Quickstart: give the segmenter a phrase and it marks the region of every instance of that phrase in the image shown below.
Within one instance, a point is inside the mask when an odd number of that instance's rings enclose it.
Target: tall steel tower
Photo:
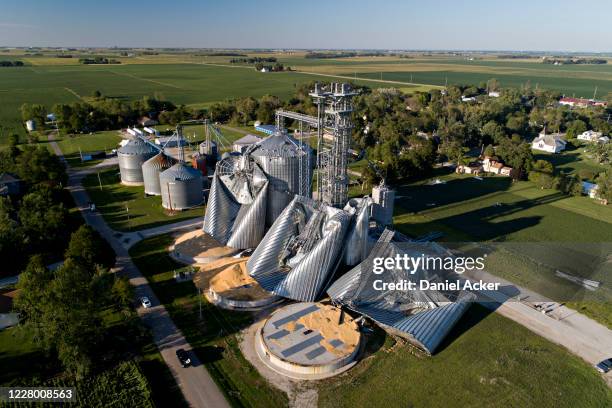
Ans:
[[[347,171],[348,151],[350,147],[352,124],[351,115],[353,111],[352,98],[356,94],[347,83],[332,83],[328,89],[316,84],[314,90],[310,94],[318,108],[317,173],[317,186],[318,200],[335,207],[343,207],[348,200],[348,187],[349,183]],[[325,137],[331,138],[331,143],[325,143]]]

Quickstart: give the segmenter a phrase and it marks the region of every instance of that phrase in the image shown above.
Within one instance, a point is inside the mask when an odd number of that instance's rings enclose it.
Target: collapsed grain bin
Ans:
[[[239,249],[253,248],[258,245],[264,234],[264,222],[268,200],[269,182],[259,165],[246,155],[239,157],[228,157],[217,163],[216,169],[209,194],[208,203],[204,220],[203,231],[223,245]]]
[[[433,263],[423,263],[413,269],[400,267],[395,264],[390,268],[385,268],[384,273],[378,274],[373,271],[374,259],[416,258],[447,259],[449,251],[436,243],[412,241],[394,242],[394,232],[386,229],[370,253],[367,259],[343,275],[330,286],[327,292],[334,304],[346,308],[371,319],[388,332],[405,338],[432,355],[442,343],[453,327],[465,313],[475,298],[474,293],[458,288],[421,290],[422,282],[435,282],[456,281],[461,277]],[[413,284],[414,289],[398,290],[376,290],[390,283],[397,284]]]
[[[158,196],[161,195],[160,178],[160,174],[178,162],[175,159],[167,155],[162,150],[159,153],[143,163],[142,167],[145,195],[154,195]]]
[[[299,301],[315,301],[328,284],[339,262],[346,231],[352,216],[344,211],[302,196],[296,195],[274,223],[252,255],[247,264],[249,273],[263,288],[276,295]]]
[[[269,137],[251,146],[245,153],[250,156],[259,164],[270,182],[270,190],[268,196],[268,206],[266,217],[266,225],[270,227],[297,193],[310,198],[312,173],[311,162],[312,153],[310,147],[304,143],[298,141],[285,132],[277,131]]]
[[[120,147],[117,152],[119,166],[122,184],[129,185],[143,185],[144,182],[142,166],[146,161],[154,156],[159,152],[159,148],[139,137],[135,137],[127,142],[124,146]]]
[[[187,166],[183,163],[179,162],[160,174],[160,184],[162,200],[162,207],[166,209],[175,211],[188,209],[202,204],[204,198],[202,187],[202,176],[199,170]]]

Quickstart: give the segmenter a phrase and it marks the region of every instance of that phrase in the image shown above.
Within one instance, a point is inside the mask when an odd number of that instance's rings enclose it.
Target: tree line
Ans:
[[[18,60],[14,61],[10,61],[5,60],[1,61],[0,62],[0,67],[20,67],[24,66],[24,63],[23,62]]]
[[[49,262],[56,261],[55,254],[62,252],[71,229],[74,228],[74,221],[68,215],[69,199],[62,187],[66,182],[67,178],[64,166],[57,157],[49,152],[45,147],[30,145],[18,146],[18,139],[16,135],[11,135],[8,148],[0,152],[0,173],[8,173],[16,175],[21,181],[21,193],[14,196],[0,197],[0,255],[4,261],[0,275],[8,276],[16,274],[23,268],[32,254],[41,254],[43,258]]]

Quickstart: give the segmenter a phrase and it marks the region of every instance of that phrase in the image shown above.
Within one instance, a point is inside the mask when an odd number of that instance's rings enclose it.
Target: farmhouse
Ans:
[[[600,143],[604,144],[608,142],[609,140],[608,136],[603,136],[603,132],[597,132],[592,130],[588,130],[576,136],[578,140],[580,140],[591,143]]]
[[[581,107],[581,108],[593,106],[598,108],[598,106],[605,107],[607,106],[607,102],[598,100],[582,98],[564,97],[559,100],[559,104],[562,105],[574,107]]]
[[[532,149],[552,153],[558,153],[564,150],[566,146],[565,133],[560,133],[546,134],[545,129],[532,142]]]
[[[472,174],[476,176],[480,175],[483,169],[483,167],[480,163],[476,162],[472,162],[467,165],[458,165],[456,169],[456,173],[461,174]]]
[[[19,194],[21,191],[21,180],[16,176],[10,173],[2,173],[0,176],[0,196],[4,196],[15,195]]]
[[[497,159],[486,156],[483,160],[483,170],[486,172],[496,174],[500,174],[501,170],[504,166],[502,162],[498,161]]]
[[[500,92],[496,91],[490,91],[488,94],[489,97],[494,97],[496,98],[500,96]]]

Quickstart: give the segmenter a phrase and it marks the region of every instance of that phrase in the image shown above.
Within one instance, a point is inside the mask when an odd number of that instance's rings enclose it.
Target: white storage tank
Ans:
[[[123,146],[118,149],[117,153],[119,166],[121,177],[121,182],[126,185],[143,185],[144,182],[143,177],[142,164],[157,154],[159,150],[151,144],[138,137],[131,140]]]
[[[204,199],[202,185],[202,176],[200,171],[187,166],[183,163],[177,163],[160,174],[160,184],[162,200],[162,207],[169,210],[182,210],[191,208],[202,204]]]

